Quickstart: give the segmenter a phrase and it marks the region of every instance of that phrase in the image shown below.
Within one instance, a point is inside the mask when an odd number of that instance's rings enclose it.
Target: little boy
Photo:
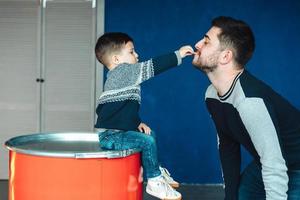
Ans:
[[[140,87],[141,83],[170,68],[181,64],[181,59],[188,55],[192,55],[194,52],[191,46],[183,46],[177,51],[151,59],[147,61],[138,63],[138,55],[135,51],[133,41],[127,34],[115,32],[104,34],[99,38],[95,47],[95,53],[98,61],[108,68],[107,79],[104,86],[104,92],[101,94],[96,111],[98,117],[95,127],[99,129],[99,140],[102,148],[114,150],[122,150],[136,148],[141,149],[142,159],[142,164],[147,180],[146,192],[161,199],[165,199],[176,200],[181,199],[181,194],[171,187],[170,184],[176,186],[180,185],[174,181],[166,169],[159,167],[157,157],[157,149],[156,142],[149,127],[140,121],[139,110],[141,100]]]

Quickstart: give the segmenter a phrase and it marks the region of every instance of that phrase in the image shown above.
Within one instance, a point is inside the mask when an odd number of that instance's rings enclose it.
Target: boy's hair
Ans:
[[[101,63],[106,66],[109,64],[109,56],[111,53],[115,53],[119,52],[126,43],[130,41],[133,42],[133,39],[128,35],[124,33],[118,32],[109,32],[111,33],[106,33],[101,36],[98,40],[95,46],[95,52],[97,60]]]
[[[221,16],[212,20],[212,26],[217,27],[221,29],[221,33],[217,36],[220,42],[222,48],[231,48],[233,51],[235,61],[242,67],[247,63],[252,56],[253,53],[255,48],[255,41],[253,33],[251,29],[248,24],[247,24],[243,21],[234,19],[230,17]]]

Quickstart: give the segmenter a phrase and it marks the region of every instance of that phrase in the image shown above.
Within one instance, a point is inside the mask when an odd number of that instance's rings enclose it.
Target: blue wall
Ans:
[[[299,53],[300,37],[300,1],[296,0],[277,1],[257,0],[246,0],[242,1],[234,0],[212,0],[208,1],[194,0],[177,1],[173,0],[106,0],[105,5],[105,31],[116,31],[127,32],[135,41],[135,47],[142,61],[153,56],[178,49],[182,45],[189,44],[193,45],[209,30],[211,18],[221,15],[230,16],[244,20],[252,27],[255,34],[257,47],[253,58],[248,65],[248,70],[269,84],[296,106],[300,109],[300,95],[298,87],[300,83],[300,57]],[[162,165],[167,166],[175,177],[181,182],[190,183],[217,183],[222,182],[220,166],[216,140],[216,133],[213,123],[208,115],[204,102],[204,96],[205,90],[209,83],[205,75],[194,69],[191,64],[191,57],[184,60],[183,65],[157,77],[143,84],[141,114],[143,121],[149,125],[158,134],[159,157]],[[250,161],[247,155],[243,165]]]

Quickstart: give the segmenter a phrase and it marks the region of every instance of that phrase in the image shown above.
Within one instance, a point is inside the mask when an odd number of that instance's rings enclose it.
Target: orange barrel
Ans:
[[[137,149],[133,149],[121,151],[112,151],[102,150],[99,146],[98,134],[94,133],[40,133],[38,134],[26,135],[13,138],[4,143],[9,150],[9,200],[142,200],[142,180],[140,154]]]

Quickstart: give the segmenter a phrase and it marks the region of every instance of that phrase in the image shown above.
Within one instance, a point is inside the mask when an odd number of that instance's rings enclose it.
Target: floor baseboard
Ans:
[[[224,199],[224,192],[223,188],[221,184],[181,184],[178,190],[181,193],[184,200],[220,200]],[[0,180],[0,199],[2,200],[8,199],[8,181],[6,180]],[[144,188],[143,200],[157,200],[157,198],[155,198],[147,194]],[[145,189],[145,184],[144,187]]]

